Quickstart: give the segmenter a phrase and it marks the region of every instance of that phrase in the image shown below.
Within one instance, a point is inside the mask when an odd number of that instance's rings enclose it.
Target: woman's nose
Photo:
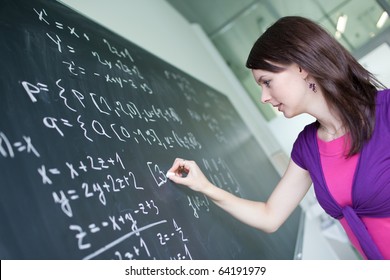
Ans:
[[[271,97],[267,91],[266,90],[262,90],[261,97],[261,102],[264,103],[268,103],[270,101]]]

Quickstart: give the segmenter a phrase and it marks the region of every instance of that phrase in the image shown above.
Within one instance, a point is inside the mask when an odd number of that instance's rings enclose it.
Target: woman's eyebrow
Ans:
[[[264,75],[260,76],[257,80],[258,84],[261,84],[263,81]]]

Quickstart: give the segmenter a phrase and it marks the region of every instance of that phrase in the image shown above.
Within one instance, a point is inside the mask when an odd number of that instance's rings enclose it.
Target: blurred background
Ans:
[[[380,44],[374,42],[382,42],[381,37],[387,36],[387,41],[389,40],[390,22],[388,13],[390,9],[390,0],[296,0],[290,1],[280,0],[166,0],[190,22],[199,24],[221,54],[229,66],[241,82],[256,104],[259,105],[258,88],[253,84],[251,74],[245,67],[247,55],[255,40],[274,22],[281,17],[289,15],[297,15],[309,18],[320,24],[336,37],[342,45],[359,58],[365,53]],[[271,106],[260,105],[259,109],[267,120],[275,118],[277,114]]]

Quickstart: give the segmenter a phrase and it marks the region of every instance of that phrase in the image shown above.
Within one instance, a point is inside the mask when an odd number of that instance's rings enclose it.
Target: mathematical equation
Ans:
[[[182,120],[174,108],[161,109],[153,105],[149,108],[140,109],[132,101],[127,101],[123,104],[119,101],[110,102],[103,96],[99,96],[94,93],[84,94],[74,89],[69,90],[71,96],[67,96],[65,88],[61,86],[62,79],[57,79],[56,84],[58,91],[58,96],[63,102],[63,106],[68,110],[77,114],[73,120],[61,117],[48,116],[43,118],[43,124],[47,127],[56,130],[60,136],[65,137],[64,128],[70,128],[77,127],[88,141],[93,142],[94,138],[91,134],[98,137],[112,138],[126,143],[130,138],[137,143],[141,141],[145,142],[151,145],[155,144],[164,147],[164,149],[172,148],[176,145],[188,149],[201,149],[201,145],[191,131],[184,135],[180,135],[172,129],[170,134],[159,136],[154,129],[148,129],[144,130],[137,128],[133,129],[121,124],[114,123],[104,126],[101,120],[93,119],[87,123],[80,111],[85,111],[91,108],[96,110],[102,118],[112,119],[112,114],[120,118],[138,119],[147,123],[151,123],[160,120],[175,122],[182,124]],[[50,93],[49,88],[46,84],[40,83],[34,85],[23,80],[21,83],[32,103],[38,102],[36,95]],[[80,108],[76,109],[76,105],[70,103],[75,100]],[[87,101],[85,95],[89,98]]]
[[[116,61],[112,61],[104,57],[96,51],[91,50],[91,55],[95,58],[98,63],[105,66],[110,71],[114,69],[118,70],[121,74],[125,73],[127,77],[115,76],[108,74],[104,74],[94,71],[92,75],[104,79],[106,82],[119,85],[122,89],[124,85],[129,85],[131,88],[136,89],[141,88],[145,92],[149,94],[153,94],[153,92],[146,82],[143,81],[144,79],[138,68],[134,63],[134,61],[129,51],[125,48],[121,50],[110,44],[107,40],[103,38],[102,41],[106,45],[106,49],[118,59]],[[60,33],[70,34],[72,37],[90,42],[90,36],[84,32],[80,33],[74,26],[70,26],[61,22],[51,19],[49,15],[44,8],[33,8],[34,11],[38,17],[39,21],[47,25],[55,26],[55,29],[50,32],[46,32],[46,36],[57,49],[59,53],[66,52],[72,54],[77,54],[77,48],[69,44],[65,43]],[[86,68],[77,64],[74,60],[65,60],[61,62],[64,65],[71,75],[78,76],[87,74]],[[119,59],[125,59],[126,62]],[[130,66],[126,63],[131,63]]]

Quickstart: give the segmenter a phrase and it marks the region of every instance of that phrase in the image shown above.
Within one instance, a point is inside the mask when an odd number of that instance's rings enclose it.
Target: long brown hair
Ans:
[[[377,88],[383,88],[382,84],[368,71],[358,63],[356,59],[332,36],[316,23],[303,17],[291,16],[281,18],[266,30],[257,40],[251,50],[247,60],[246,67],[253,69],[260,69],[276,73],[285,70],[271,63],[290,65],[294,63],[306,70],[316,81],[318,86],[322,89],[325,99],[330,106],[339,112],[342,121],[350,133],[351,139],[351,147],[348,153],[348,157],[360,152],[365,142],[371,138],[375,123],[375,100]]]

